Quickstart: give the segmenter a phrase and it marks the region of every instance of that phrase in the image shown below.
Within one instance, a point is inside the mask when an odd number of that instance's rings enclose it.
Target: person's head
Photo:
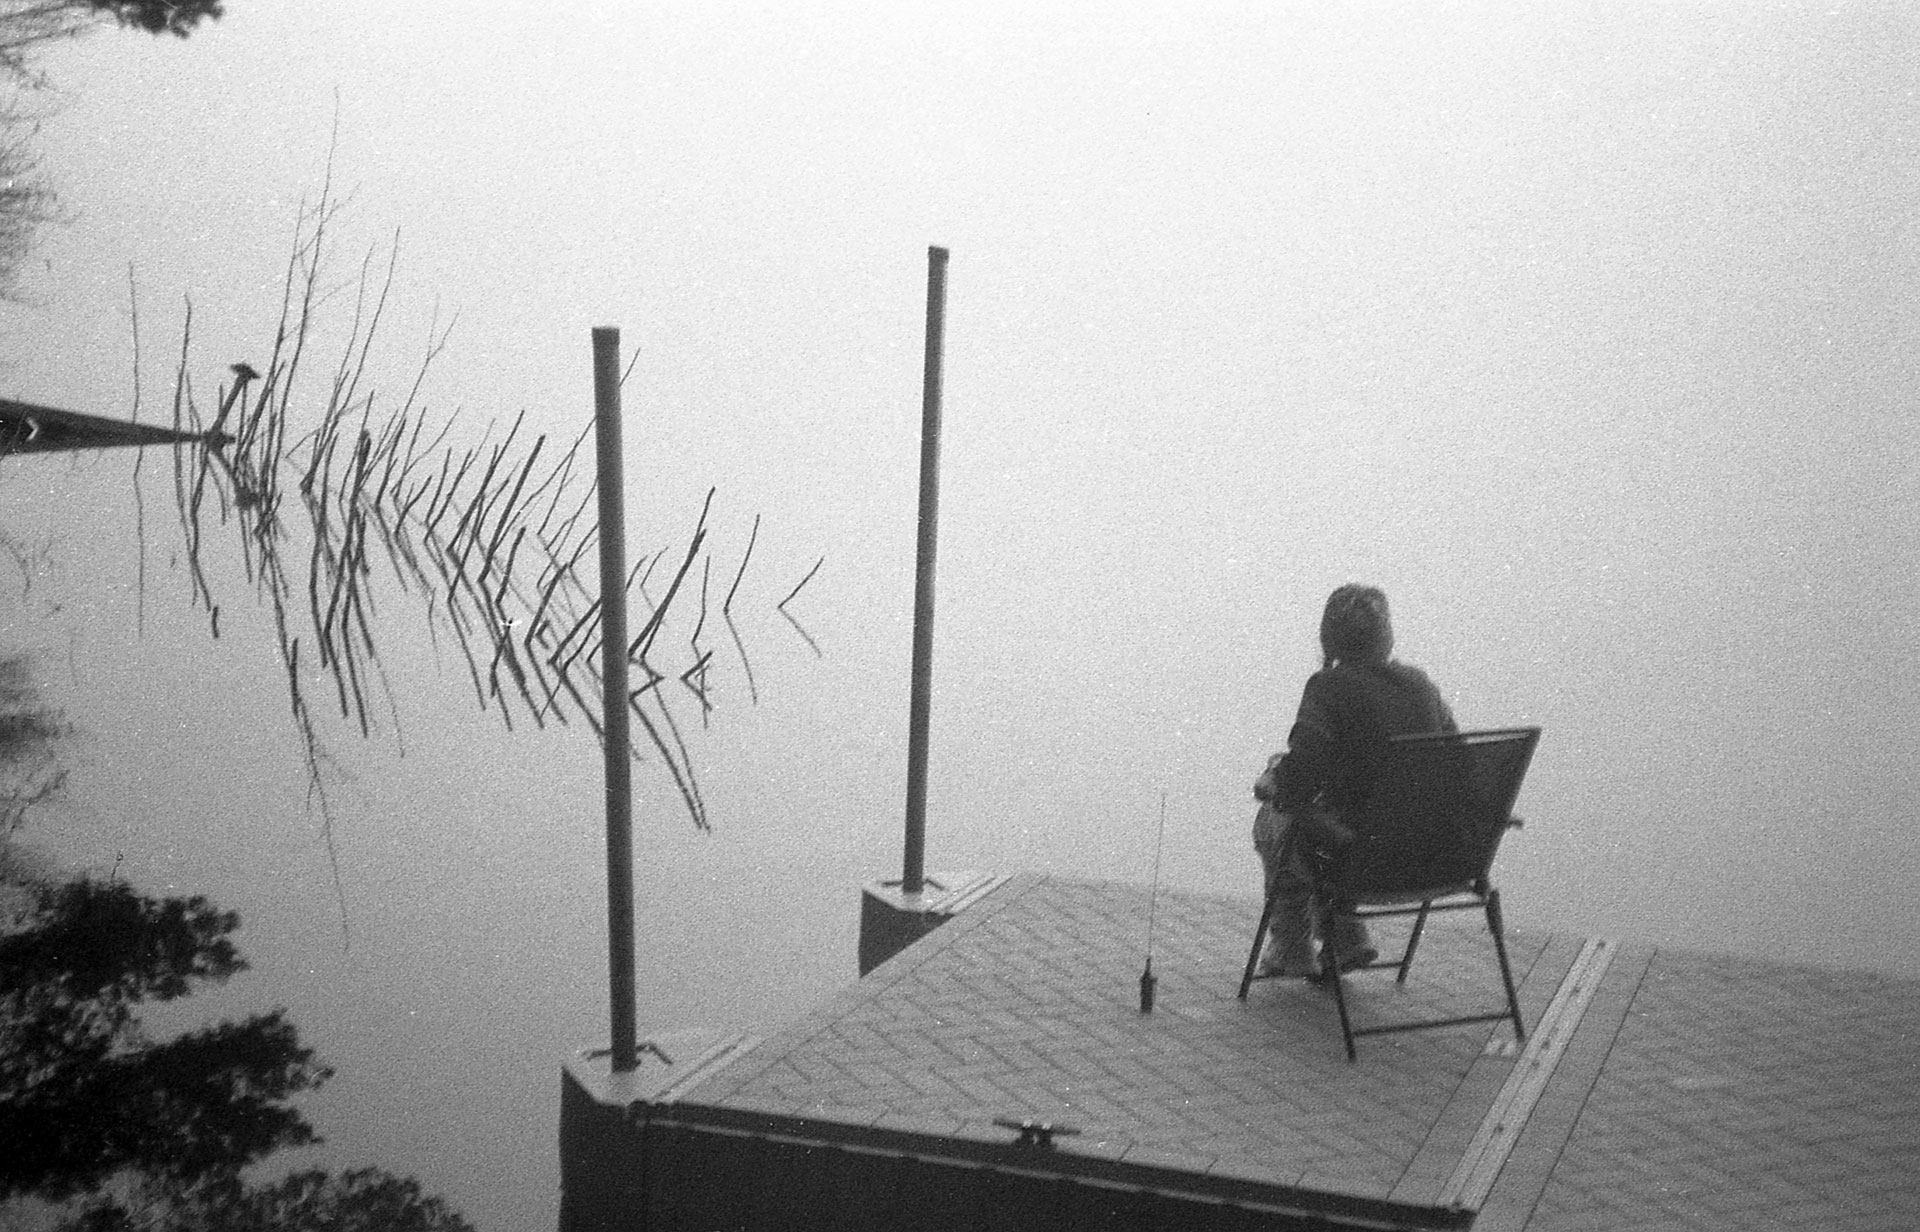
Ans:
[[[1327,666],[1339,661],[1383,662],[1389,657],[1394,642],[1386,595],[1379,588],[1349,583],[1334,590],[1327,600],[1320,627],[1320,639]]]

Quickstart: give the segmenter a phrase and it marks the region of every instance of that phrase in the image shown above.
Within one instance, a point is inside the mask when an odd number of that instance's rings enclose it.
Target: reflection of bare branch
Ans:
[[[803,626],[783,606],[776,609],[779,615],[785,619],[813,651],[817,658],[823,658],[824,654],[815,640],[811,637]]]
[[[736,624],[723,608],[723,618],[728,627],[740,658],[749,689],[750,700],[757,705],[758,697],[750,662]]]
[[[0,532],[0,548],[12,561],[20,575],[21,583],[20,600],[24,604],[31,594],[36,575],[40,571],[52,569],[52,542],[42,542],[31,547],[9,535]]]
[[[132,483],[135,501],[137,550],[136,625],[137,637],[144,637],[144,623],[147,550],[144,497],[141,482],[141,472],[144,461],[144,445],[137,446],[132,475]],[[137,284],[133,265],[129,263],[128,269],[130,324],[132,339],[132,369],[133,395],[130,421],[138,424],[141,398],[141,358]]]
[[[680,681],[698,700],[702,708],[703,727],[706,726],[713,707],[707,693],[706,682],[707,671],[712,657],[712,651],[706,651],[700,655],[693,665],[680,675]]]
[[[642,689],[631,694],[631,711],[639,720],[650,741],[661,756],[689,814],[697,829],[710,830],[703,803],[690,773],[683,772],[682,763],[676,761],[640,703],[641,692],[657,682],[657,678]],[[672,733],[684,757],[685,746],[675,728]],[[671,726],[670,712],[662,706],[662,714]]]
[[[590,514],[594,481],[579,465],[590,424],[557,459],[544,434],[527,439],[525,410],[500,436],[489,423],[476,442],[456,445],[455,415],[433,424],[419,401],[423,378],[448,339],[436,322],[411,387],[399,405],[376,398],[374,351],[397,277],[398,240],[361,260],[357,282],[336,289],[325,282],[337,210],[330,163],[318,200],[300,210],[283,282],[279,318],[263,372],[238,363],[207,409],[197,401],[191,376],[194,306],[187,300],[170,413],[176,432],[212,420],[221,443],[205,448],[173,447],[173,482],[191,605],[204,609],[216,640],[223,613],[211,584],[235,564],[270,613],[290,709],[337,885],[329,784],[334,764],[321,745],[329,708],[367,739],[383,706],[402,741],[398,704],[376,637],[379,600],[397,594],[421,602],[436,662],[445,639],[456,643],[479,708],[497,709],[503,726],[568,724],[576,714],[603,740],[598,657],[599,579],[581,575],[600,535]],[[649,609],[626,650],[647,681],[628,698],[644,737],[629,748],[636,758],[651,745],[697,828],[710,827],[689,744],[672,708],[686,700],[660,684],[677,678],[709,721],[714,652],[702,646],[713,587],[709,533],[717,492],[710,488],[663,595],[654,603],[648,579],[676,548],[658,545],[637,559],[625,584]],[[295,381],[317,363],[321,309],[343,291],[352,294],[344,344],[321,380]],[[695,564],[700,566],[698,611],[686,643],[690,666],[655,666],[681,643],[660,636],[691,602],[682,599]],[[757,685],[732,609],[757,542],[758,516],[721,609],[757,705]],[[140,410],[142,359],[137,300],[134,305],[135,416]],[[144,505],[137,512],[144,603]],[[315,710],[316,689],[334,703]]]

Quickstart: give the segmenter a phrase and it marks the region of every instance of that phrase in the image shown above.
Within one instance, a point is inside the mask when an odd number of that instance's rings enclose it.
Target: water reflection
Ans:
[[[496,443],[491,422],[474,445],[449,444],[460,417],[444,417],[433,431],[419,397],[432,365],[446,347],[451,326],[433,331],[404,401],[391,406],[378,401],[369,369],[399,258],[397,240],[387,251],[383,281],[370,280],[374,250],[362,262],[344,342],[316,408],[298,379],[317,359],[336,212],[329,176],[316,204],[300,214],[265,373],[237,362],[206,417],[193,388],[191,303],[182,329],[172,402],[174,495],[192,604],[205,612],[212,638],[221,638],[221,590],[238,583],[210,563],[214,534],[227,561],[236,548],[245,584],[268,610],[310,788],[332,856],[332,798],[313,691],[329,686],[340,715],[365,739],[375,734],[375,705],[382,703],[397,741],[403,728],[381,649],[396,635],[377,620],[376,564],[424,615],[426,631],[436,650],[445,636],[459,652],[476,703],[513,732],[517,715],[537,728],[579,720],[602,740],[600,588],[582,569],[601,533],[588,511],[594,476],[576,472],[585,429],[555,461],[541,462],[551,435],[528,431],[523,409]],[[675,678],[691,695],[705,725],[711,713],[711,651],[703,646],[712,558],[706,544],[716,488],[709,487],[663,596],[655,601],[647,583],[669,551],[642,555],[625,582],[648,609],[625,654],[643,678],[627,697],[631,714],[696,828],[711,827],[694,761],[662,683]],[[695,563],[700,565],[699,614],[687,643],[690,667],[666,662],[661,637]],[[758,513],[721,609],[756,703],[751,665],[731,611],[759,535]],[[820,568],[818,561],[777,607],[818,655],[819,647],[784,608]],[[144,615],[145,567],[138,582]]]

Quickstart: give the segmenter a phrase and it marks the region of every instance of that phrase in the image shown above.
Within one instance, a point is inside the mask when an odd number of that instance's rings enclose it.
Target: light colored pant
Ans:
[[[1314,967],[1315,911],[1311,881],[1298,843],[1288,841],[1295,824],[1293,816],[1263,803],[1254,823],[1254,846],[1262,861],[1267,891],[1277,891],[1269,924],[1269,959],[1289,967]],[[1364,922],[1341,918],[1336,924],[1333,954],[1345,956],[1372,946]]]

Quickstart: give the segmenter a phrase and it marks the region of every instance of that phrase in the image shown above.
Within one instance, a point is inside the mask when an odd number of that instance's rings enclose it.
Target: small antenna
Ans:
[[[1160,811],[1155,853],[1154,869],[1150,891],[1149,916],[1146,941],[1146,955],[1145,966],[1140,981],[1140,1010],[1143,1014],[1152,1012],[1157,979],[1151,972],[1153,928],[1157,903],[1157,890],[1161,867],[1166,817],[1166,793],[1163,788],[1160,800]]]

